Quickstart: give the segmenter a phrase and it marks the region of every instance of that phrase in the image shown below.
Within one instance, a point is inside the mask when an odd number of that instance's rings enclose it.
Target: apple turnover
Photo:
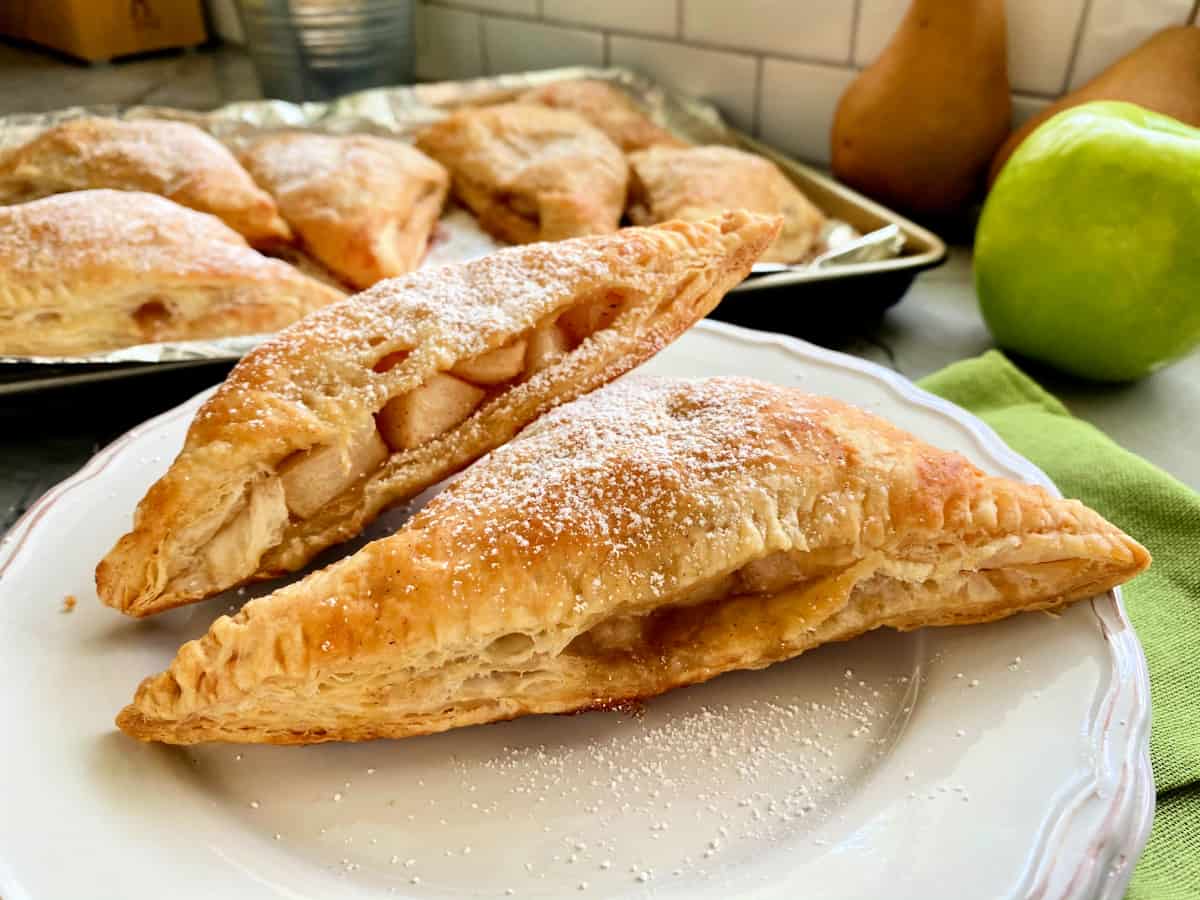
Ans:
[[[61,194],[0,209],[0,354],[73,356],[151,342],[208,338],[275,331],[313,310],[342,298],[344,294],[250,248],[244,238],[213,216],[192,210],[156,195],[131,191],[91,190]]]
[[[366,293],[312,315],[247,355],[195,416],[180,456],[137,506],[133,531],[122,538],[97,568],[97,591],[104,602],[133,616],[143,616],[208,596],[240,583],[301,568],[321,549],[354,536],[383,509],[404,501],[498,447],[550,407],[592,390],[652,356],[713,308],[727,290],[738,283],[777,233],[778,220],[739,212],[701,222],[626,229],[616,234],[508,249],[466,264],[426,270],[382,283]]]
[[[533,103],[553,108],[570,110],[577,113],[605,134],[626,153],[656,145],[687,146],[687,144],[656,124],[644,113],[627,93],[609,82],[591,79],[555,82],[522,94],[518,99],[521,103]]]
[[[107,118],[83,118],[66,121],[49,129],[0,159],[0,204],[19,203],[69,191],[106,188],[156,193],[189,208],[215,215],[255,245],[292,238],[271,197],[258,186],[223,144],[196,126],[185,123],[159,120],[122,120]]]
[[[450,170],[454,195],[477,216],[484,230],[509,243],[557,240],[616,231],[624,208],[629,168],[621,151],[607,136],[576,113],[529,104],[511,103],[485,107],[465,107],[417,134],[416,146]]]
[[[449,190],[449,175],[443,167],[415,149],[399,141],[365,135],[335,136],[298,132],[273,135],[254,141],[240,157],[254,178],[273,195],[283,215],[312,255],[350,284],[362,290],[383,279],[407,273],[419,266]]]
[[[816,251],[825,216],[769,159],[730,147],[713,145],[685,148],[658,146],[629,155],[631,172],[629,217],[635,224],[646,225],[669,219],[703,219],[725,209],[741,209],[784,217],[780,237],[763,257],[763,261],[793,263],[808,259]]]
[[[651,696],[737,669],[755,669],[883,626],[899,629],[993,621],[1025,610],[1052,609],[1108,589],[1143,571],[1150,559],[1140,545],[1085,506],[1035,487],[984,474],[959,455],[936,449],[880,419],[841,402],[747,379],[675,380],[633,379],[606,388],[552,412],[468,471],[393,535],[215,621],[206,636],[184,645],[167,671],[145,680],[117,724],[137,738],[183,744],[212,740],[287,743],[403,737],[537,713],[571,712]]]

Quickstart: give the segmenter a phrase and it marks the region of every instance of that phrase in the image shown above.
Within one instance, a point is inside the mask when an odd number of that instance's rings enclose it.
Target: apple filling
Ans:
[[[311,517],[332,500],[379,469],[391,454],[409,451],[425,445],[462,424],[485,403],[512,384],[525,380],[562,359],[594,333],[610,326],[627,305],[625,296],[608,290],[593,300],[579,303],[499,347],[455,364],[449,371],[434,373],[421,386],[389,399],[368,423],[336,445],[323,445],[296,453],[278,467],[289,514],[302,519]],[[374,365],[374,372],[385,373],[403,362],[409,354],[402,350],[386,354]]]

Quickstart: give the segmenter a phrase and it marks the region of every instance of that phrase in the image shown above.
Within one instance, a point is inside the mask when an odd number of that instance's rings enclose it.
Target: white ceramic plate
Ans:
[[[134,504],[178,450],[198,397],[119,439],[32,508],[0,547],[0,730],[0,895],[5,899],[113,898],[639,897],[686,898],[1007,897],[1119,898],[1146,837],[1154,801],[1146,751],[1149,714],[1144,658],[1116,595],[1077,604],[1059,618],[1037,613],[986,626],[869,635],[757,673],[736,673],[652,701],[640,718],[617,712],[528,719],[398,742],[295,748],[208,746],[185,750],[139,744],[114,731],[112,720],[142,676],[162,669],[176,648],[240,598],[232,595],[137,624],[97,604],[92,584],[92,566],[127,527]],[[940,446],[958,449],[987,470],[1042,483],[1047,479],[975,419],[878,367],[788,339],[703,322],[646,369],[679,376],[741,373],[838,396],[877,411]],[[66,595],[79,598],[75,612],[62,612]]]

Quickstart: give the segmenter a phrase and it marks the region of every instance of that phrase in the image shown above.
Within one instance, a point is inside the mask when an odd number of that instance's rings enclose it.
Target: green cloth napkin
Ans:
[[[921,386],[969,410],[989,424],[1011,447],[1044,470],[1066,496],[1078,498],[1143,543],[1155,558],[1150,569],[1124,588],[1125,603],[1148,658],[1153,712],[1151,755],[1157,790],[1157,811],[1149,843],[1136,868],[1127,897],[1136,900],[1194,900],[1200,897],[1200,495],[1143,459],[1119,447],[1095,427],[1071,416],[1063,404],[1036,384],[996,350],[957,363],[920,381]]]

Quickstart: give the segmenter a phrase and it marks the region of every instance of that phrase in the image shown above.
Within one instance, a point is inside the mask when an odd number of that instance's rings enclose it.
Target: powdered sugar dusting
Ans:
[[[755,476],[770,479],[777,470],[778,451],[767,409],[789,395],[745,379],[723,379],[689,382],[635,378],[614,384],[544,416],[510,444],[495,451],[484,464],[472,468],[454,488],[438,497],[413,521],[413,528],[437,527],[439,520],[460,523],[454,535],[465,559],[478,552],[486,558],[499,547],[518,545],[522,556],[533,560],[562,538],[586,545],[593,559],[589,567],[598,572],[607,562],[632,558],[649,546],[681,546],[676,538],[693,534],[713,544],[721,537],[713,529],[742,527],[738,494],[760,490],[751,484]],[[653,595],[670,588],[668,575],[653,568],[636,567],[628,576],[644,582]]]
[[[903,638],[889,653],[862,654],[854,679],[842,680],[842,646],[763,672],[735,674],[698,688],[655,699],[641,715],[613,712],[574,717],[544,717],[387,746],[329,749],[322,761],[322,774],[298,793],[289,786],[287,770],[295,758],[263,747],[243,750],[271,766],[279,778],[267,795],[240,764],[228,769],[263,806],[244,816],[267,836],[280,832],[286,845],[356,883],[411,885],[414,877],[429,891],[484,896],[558,897],[581,890],[597,896],[617,896],[646,884],[714,885],[741,867],[780,852],[797,861],[816,853],[840,831],[842,810],[897,738],[914,706],[919,679]],[[966,792],[915,781],[912,786],[935,792],[937,802],[960,802]],[[232,755],[227,747],[192,750],[211,767]],[[370,758],[376,774],[366,777],[363,758]],[[483,871],[491,890],[476,886]]]
[[[0,257],[6,277],[60,278],[69,281],[93,273],[114,272],[121,273],[152,272],[185,275],[223,272],[255,277],[298,279],[302,277],[285,264],[253,251],[241,236],[213,216],[192,210],[153,194],[105,189],[65,193],[11,207],[0,207]]]

